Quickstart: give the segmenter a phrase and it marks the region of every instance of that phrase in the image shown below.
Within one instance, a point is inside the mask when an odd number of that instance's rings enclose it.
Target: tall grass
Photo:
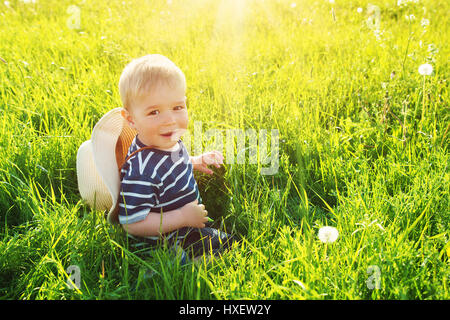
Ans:
[[[449,38],[448,3],[440,1],[421,1],[398,6],[396,0],[370,2],[380,8],[380,28],[377,33],[367,23],[369,2],[326,1],[240,0],[206,1],[38,1],[34,4],[11,0],[0,4],[0,133],[0,298],[13,299],[449,299],[449,178],[448,167],[449,107]],[[149,53],[160,53],[169,57],[187,74],[190,129],[195,121],[202,121],[204,131],[210,128],[275,129],[280,133],[280,157],[278,173],[268,176],[261,175],[261,164],[226,164],[212,176],[196,174],[205,206],[219,228],[242,237],[241,243],[219,258],[181,265],[179,256],[165,247],[149,252],[131,247],[122,229],[106,222],[102,213],[84,206],[77,190],[75,164],[78,145],[89,138],[94,125],[105,112],[120,105],[117,85],[122,68],[133,58]],[[317,230],[326,224],[339,229],[338,241],[326,246],[317,239]],[[81,283],[79,290],[68,287],[68,266],[79,266]],[[80,29],[68,28],[69,5],[80,8]],[[426,62],[433,64],[433,74],[425,78],[417,73],[418,66]],[[375,265],[379,269],[378,287],[369,286]]]

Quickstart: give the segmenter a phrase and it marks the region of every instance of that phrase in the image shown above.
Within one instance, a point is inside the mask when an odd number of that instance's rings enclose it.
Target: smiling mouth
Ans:
[[[170,137],[175,133],[173,132],[168,132],[170,133],[161,134],[162,136],[166,137]]]

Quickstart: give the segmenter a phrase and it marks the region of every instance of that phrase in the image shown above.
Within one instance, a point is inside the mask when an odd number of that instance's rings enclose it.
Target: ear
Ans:
[[[126,120],[131,128],[135,129],[134,124],[133,118],[131,114],[127,109],[123,108],[122,107],[121,113],[122,117]]]

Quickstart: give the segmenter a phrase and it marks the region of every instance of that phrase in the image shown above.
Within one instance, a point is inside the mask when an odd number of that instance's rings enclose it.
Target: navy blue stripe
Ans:
[[[144,220],[149,212],[165,212],[177,209],[197,199],[201,204],[201,199],[196,182],[193,175],[193,168],[192,164],[189,160],[189,155],[183,143],[180,139],[178,143],[181,147],[176,151],[172,152],[155,149],[147,149],[139,152],[126,162],[121,172],[121,185],[119,197],[119,219],[120,223],[132,223]],[[127,156],[136,150],[144,146],[136,136],[129,149]],[[160,164],[156,171],[155,167]]]

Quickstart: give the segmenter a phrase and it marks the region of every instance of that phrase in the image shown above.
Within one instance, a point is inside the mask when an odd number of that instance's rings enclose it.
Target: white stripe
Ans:
[[[129,165],[129,169],[128,176],[130,176],[132,172],[132,167],[131,160],[130,158],[127,162]]]
[[[163,207],[165,206],[178,201],[179,200],[195,192],[196,191],[195,189],[190,192],[182,196],[172,200],[168,202],[162,203],[153,207],[157,208]]]
[[[188,187],[193,176],[193,171],[191,171],[191,173],[187,183],[180,191],[183,191]]]
[[[127,157],[136,150],[137,150],[136,139],[136,135],[132,142],[131,147],[129,149],[126,157]],[[132,172],[132,164],[131,160],[137,155],[132,156],[127,162],[129,165],[129,169],[128,176],[130,176]]]
[[[179,164],[181,162],[185,159],[182,158],[174,164],[171,168],[161,179],[162,183],[168,175],[172,173],[172,172]]]
[[[162,159],[161,157],[161,159],[157,165],[155,166],[154,171],[151,177],[153,179],[155,177],[157,170],[161,165],[168,157],[166,154]]]
[[[163,183],[156,184],[149,182],[145,181],[133,180],[128,180],[124,179],[123,181],[122,179],[122,183],[129,184],[135,184],[147,186],[154,186],[159,188],[159,187],[163,185]]]
[[[126,223],[129,221],[132,221],[139,217],[145,216],[149,214],[150,212],[147,208],[146,210],[142,210],[132,215],[123,216],[119,216],[119,221],[121,224]]]
[[[160,193],[160,197],[162,197],[166,191],[170,189],[171,188],[176,185],[177,181],[182,177],[184,176],[188,169],[188,167],[186,167],[186,169],[177,177],[173,183],[166,187],[162,193]]]
[[[120,195],[123,196],[128,196],[140,198],[150,198],[154,195],[156,199],[156,194],[152,193],[153,194],[142,194],[130,192],[120,192]]]
[[[136,208],[139,207],[148,207],[153,208],[151,207],[156,207],[155,205],[148,203],[144,203],[136,206],[123,204],[124,203],[119,203],[119,206],[123,208],[128,210],[129,209],[131,210]],[[134,214],[133,215],[134,217]],[[131,218],[131,215],[130,216]]]
[[[147,164],[149,160],[154,153],[155,152],[150,152],[147,156],[143,163],[142,162],[142,152],[140,152],[138,153],[139,167],[139,171],[141,175],[142,175]]]

